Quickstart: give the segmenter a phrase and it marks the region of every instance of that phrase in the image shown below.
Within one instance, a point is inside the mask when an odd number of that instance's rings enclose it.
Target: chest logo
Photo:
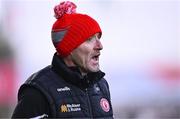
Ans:
[[[81,107],[80,104],[63,104],[62,106],[61,104],[60,111],[61,112],[74,112],[81,111]]]
[[[66,86],[62,88],[57,88],[58,93],[59,92],[70,91],[70,88]]]
[[[60,108],[61,112],[68,112],[67,106],[65,105],[61,105],[61,110]]]
[[[104,110],[102,111],[109,112],[110,108],[110,106],[108,100],[104,98],[103,97],[100,101],[101,108]]]

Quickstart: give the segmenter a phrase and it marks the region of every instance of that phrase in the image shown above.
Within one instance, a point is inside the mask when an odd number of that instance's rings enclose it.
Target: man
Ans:
[[[57,52],[55,54],[53,58],[52,65],[46,67],[38,72],[33,74],[20,88],[18,94],[18,103],[11,118],[17,118],[21,117],[28,118],[92,118],[113,118],[113,114],[112,107],[110,99],[110,94],[108,85],[105,79],[103,78],[105,74],[99,70],[99,60],[100,52],[103,48],[100,39],[102,33],[98,23],[94,19],[87,15],[83,14],[76,13],[75,7],[77,6],[73,3],[68,1],[67,2],[63,2],[56,6],[54,9],[57,20],[53,25],[52,30],[52,40]]]

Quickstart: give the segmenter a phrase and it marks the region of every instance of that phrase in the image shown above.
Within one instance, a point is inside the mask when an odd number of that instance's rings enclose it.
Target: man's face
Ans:
[[[100,50],[104,49],[103,48],[103,47],[100,41],[99,37],[99,33],[96,33],[95,35],[91,37],[79,46],[79,47],[72,51],[71,56],[71,58],[73,62],[76,66],[80,67],[80,69],[82,73],[95,72],[99,71],[99,62]]]

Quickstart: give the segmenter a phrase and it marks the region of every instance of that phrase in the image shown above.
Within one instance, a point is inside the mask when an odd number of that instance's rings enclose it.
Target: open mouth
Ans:
[[[92,58],[93,60],[98,61],[99,59],[100,54],[96,54],[98,55],[94,55]]]

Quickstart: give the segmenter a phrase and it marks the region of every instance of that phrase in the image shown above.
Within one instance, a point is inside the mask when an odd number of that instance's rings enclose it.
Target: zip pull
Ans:
[[[86,78],[87,84],[90,84],[90,81],[87,79]]]
[[[84,86],[85,84],[87,88],[88,87],[90,83],[90,80],[89,80],[87,75],[86,74],[83,78]]]

